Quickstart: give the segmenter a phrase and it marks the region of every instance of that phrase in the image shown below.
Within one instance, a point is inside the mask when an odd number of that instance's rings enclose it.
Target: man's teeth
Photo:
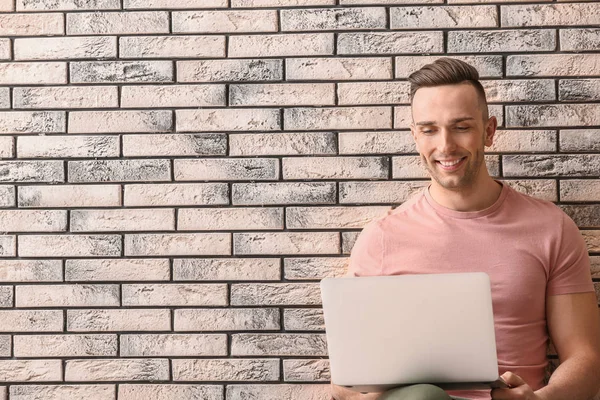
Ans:
[[[452,161],[439,161],[443,166],[448,167],[458,164],[462,159],[463,158]]]

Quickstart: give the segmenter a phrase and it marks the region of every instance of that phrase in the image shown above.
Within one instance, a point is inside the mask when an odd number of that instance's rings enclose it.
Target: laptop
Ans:
[[[400,386],[421,383],[435,384],[447,390],[488,389],[498,387],[509,387],[499,378],[497,358],[490,281],[487,273],[453,273],[449,274],[433,274],[363,277],[325,278],[320,282],[332,383],[360,392],[377,392]]]

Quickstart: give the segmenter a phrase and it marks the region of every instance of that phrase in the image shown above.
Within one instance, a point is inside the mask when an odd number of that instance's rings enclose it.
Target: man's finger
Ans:
[[[502,374],[501,378],[511,387],[517,387],[526,384],[526,382],[519,376],[509,371],[508,371],[503,374]]]

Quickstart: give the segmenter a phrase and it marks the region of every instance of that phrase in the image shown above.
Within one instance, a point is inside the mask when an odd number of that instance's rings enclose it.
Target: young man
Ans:
[[[446,392],[432,385],[417,385],[377,394],[362,395],[332,384],[332,397],[341,400],[439,400],[455,398],[482,399],[565,400],[589,400],[600,390],[600,323],[586,246],[575,223],[554,204],[526,196],[491,178],[484,161],[484,148],[492,145],[497,125],[496,117],[489,117],[486,99],[475,68],[456,59],[442,58],[410,75],[413,120],[411,131],[423,164],[432,178],[430,186],[421,193],[381,218],[368,224],[359,237],[351,253],[349,275],[358,276],[486,271],[491,279],[497,347],[500,374],[511,388],[480,391]],[[549,336],[557,350],[561,363],[545,387],[546,350]]]

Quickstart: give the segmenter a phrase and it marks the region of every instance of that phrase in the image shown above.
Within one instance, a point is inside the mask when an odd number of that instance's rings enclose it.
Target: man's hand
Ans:
[[[331,384],[331,395],[334,400],[376,400],[382,393],[374,393],[362,394],[334,384]]]
[[[506,372],[500,377],[511,387],[507,389],[496,389],[492,390],[491,395],[493,400],[543,400],[543,398],[534,393],[531,387],[519,376],[511,372]]]

